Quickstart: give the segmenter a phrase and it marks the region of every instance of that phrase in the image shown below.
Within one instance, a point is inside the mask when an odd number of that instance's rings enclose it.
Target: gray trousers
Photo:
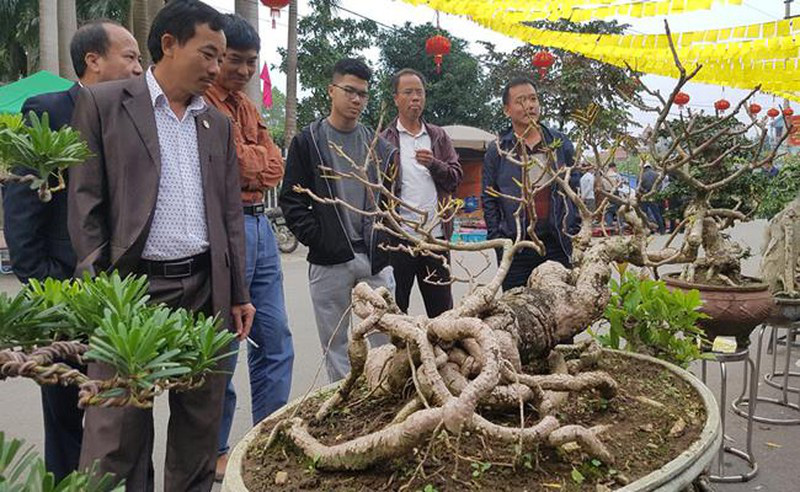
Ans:
[[[164,488],[165,492],[206,492],[212,489],[217,453],[217,439],[222,411],[222,403],[225,385],[225,374],[216,373],[207,375],[201,387],[188,391],[169,391],[170,417],[168,427]],[[86,411],[80,466],[84,470],[97,461],[100,474],[111,473],[118,479],[125,479],[127,492],[148,492],[154,490],[154,470],[152,460],[154,430],[152,409],[140,409],[133,407],[112,408],[88,407]],[[195,311],[210,313],[211,285],[209,273],[204,271],[181,279],[151,278],[149,292],[152,304],[162,302],[171,307],[182,307]],[[88,374],[91,379],[108,379],[116,374],[107,364],[89,363]]]
[[[310,264],[309,269],[310,292],[323,354],[330,341],[330,348],[325,359],[326,367],[330,382],[335,382],[345,377],[350,369],[347,348],[352,319],[352,313],[342,319],[351,304],[351,291],[359,282],[365,282],[373,288],[382,286],[388,288],[393,296],[395,291],[395,283],[391,267],[386,267],[375,275],[371,275],[371,264],[367,255],[356,253],[355,258],[347,262],[335,265],[322,265]],[[389,342],[389,338],[381,334],[369,336],[370,345],[374,346]]]

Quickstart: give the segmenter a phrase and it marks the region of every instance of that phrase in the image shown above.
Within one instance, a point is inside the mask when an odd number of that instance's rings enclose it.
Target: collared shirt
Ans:
[[[231,119],[239,164],[242,201],[247,204],[260,203],[263,199],[263,190],[275,187],[281,180],[284,174],[284,164],[280,151],[271,138],[268,130],[262,121],[257,108],[241,91],[228,91],[215,83],[205,94],[209,102]]]
[[[149,234],[142,255],[143,259],[163,261],[193,256],[208,250],[209,246],[200,158],[198,148],[195,117],[208,109],[202,97],[193,97],[182,119],[178,118],[169,105],[167,98],[154,76],[151,69],[146,72],[146,79],[153,106],[158,135],[161,159],[161,170],[156,205]]]
[[[436,219],[437,199],[436,187],[429,169],[417,161],[415,152],[419,149],[431,149],[431,139],[424,124],[419,133],[413,134],[403,127],[399,119],[396,124],[398,128],[400,159],[402,169],[401,198],[403,202],[417,209],[428,212],[428,225]],[[423,218],[417,213],[402,206],[399,211],[401,216],[410,221],[419,222]],[[436,237],[440,237],[442,233],[441,224],[437,224],[431,233]]]

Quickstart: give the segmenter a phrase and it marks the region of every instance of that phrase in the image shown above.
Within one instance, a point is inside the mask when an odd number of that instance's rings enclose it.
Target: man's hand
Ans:
[[[429,167],[433,161],[434,157],[433,152],[429,149],[421,148],[416,150],[416,159],[419,164],[424,166]]]
[[[250,332],[256,311],[255,307],[250,303],[245,304],[235,305],[231,307],[231,312],[238,339],[242,341],[246,339]]]

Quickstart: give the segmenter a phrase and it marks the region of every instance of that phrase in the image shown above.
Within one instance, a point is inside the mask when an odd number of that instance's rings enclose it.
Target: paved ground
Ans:
[[[305,251],[301,248],[293,254],[284,256],[283,265],[290,323],[293,332],[296,354],[292,397],[300,396],[310,388],[326,383],[323,369],[317,376],[321,354],[315,327],[308,288]],[[745,484],[715,484],[716,489],[722,491],[771,491],[780,492],[798,490],[797,482],[800,475],[797,470],[800,463],[800,426],[780,426],[757,424],[754,430],[753,447],[761,471],[756,478]],[[41,414],[38,387],[26,380],[11,380],[0,383],[0,428],[10,435],[24,439],[41,451],[42,447]],[[234,381],[240,396],[231,437],[234,443],[249,430],[249,389],[246,372],[246,358],[242,351]],[[155,406],[156,424],[156,450],[155,459],[158,481],[160,488],[168,412],[165,398],[159,398]],[[759,250],[763,228],[763,221],[740,226],[733,232],[733,236],[752,246],[755,254]],[[744,420],[726,409],[728,422],[727,434],[735,441],[734,446],[744,446]],[[742,375],[740,364],[731,364],[729,371],[728,401],[740,392]],[[0,291],[16,292],[20,285],[10,276],[0,276]],[[719,373],[716,363],[709,366],[709,385],[716,394],[719,390]],[[755,274],[759,260],[757,254],[745,263],[745,273]],[[463,258],[466,264],[480,267],[485,262],[478,254]],[[767,387],[760,378],[759,394],[777,396],[779,392]],[[416,292],[412,300],[412,311],[422,314],[421,300]],[[794,351],[791,363],[796,372],[800,349]],[[456,286],[455,291],[457,297],[466,291],[466,286]],[[769,360],[765,354],[762,373],[769,369]],[[786,348],[778,347],[778,356],[781,361]],[[798,394],[790,394],[791,401],[798,402]],[[793,385],[800,386],[799,378],[794,378]],[[729,464],[725,470],[737,469]]]

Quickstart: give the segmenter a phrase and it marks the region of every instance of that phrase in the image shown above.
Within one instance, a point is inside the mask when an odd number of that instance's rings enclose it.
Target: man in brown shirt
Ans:
[[[280,257],[269,220],[264,214],[263,191],[276,186],[284,175],[284,166],[280,151],[273,142],[255,104],[241,91],[256,72],[260,42],[258,34],[246,20],[237,15],[226,15],[224,30],[227,42],[227,48],[215,82],[205,95],[208,101],[232,120],[239,166],[246,239],[246,281],[256,313],[251,334],[254,344],[248,344],[248,358],[252,403],[252,415],[254,425],[285,404],[290,390],[294,352],[286,314]],[[222,479],[227,462],[228,440],[237,397],[231,379],[237,359],[231,357],[219,439],[219,456],[217,462],[217,478]]]

